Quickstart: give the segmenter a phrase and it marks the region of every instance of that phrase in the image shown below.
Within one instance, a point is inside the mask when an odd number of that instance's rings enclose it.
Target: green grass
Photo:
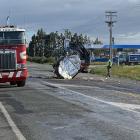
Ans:
[[[91,65],[106,65],[107,62],[91,62]]]
[[[111,70],[111,74],[112,76],[123,77],[132,79],[136,80],[140,80],[140,65],[136,65],[138,66],[118,66],[120,67],[116,66],[113,66]],[[90,72],[93,74],[101,75],[106,76],[107,74],[107,70],[106,66],[94,66],[96,67],[92,68]]]

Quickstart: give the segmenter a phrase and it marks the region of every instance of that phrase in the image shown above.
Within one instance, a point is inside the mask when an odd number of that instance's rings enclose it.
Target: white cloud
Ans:
[[[131,32],[126,34],[121,34],[117,35],[116,39],[116,43],[119,44],[140,44],[140,32],[137,32],[133,33],[135,32]]]

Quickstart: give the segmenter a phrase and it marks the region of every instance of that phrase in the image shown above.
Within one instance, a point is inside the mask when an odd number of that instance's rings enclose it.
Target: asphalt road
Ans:
[[[29,73],[29,77],[26,86],[22,88],[20,88],[13,86],[9,86],[9,84],[0,84],[0,140],[140,140],[140,82],[123,79],[112,78],[108,79],[94,75],[86,74],[79,74],[72,80],[67,80],[57,79],[53,78],[52,67],[47,65],[41,65],[32,63],[28,63]]]

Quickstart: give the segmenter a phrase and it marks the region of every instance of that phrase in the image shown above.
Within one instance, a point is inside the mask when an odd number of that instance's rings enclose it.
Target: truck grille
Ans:
[[[16,55],[15,51],[7,50],[0,50],[0,71],[7,70],[15,70],[16,68]]]

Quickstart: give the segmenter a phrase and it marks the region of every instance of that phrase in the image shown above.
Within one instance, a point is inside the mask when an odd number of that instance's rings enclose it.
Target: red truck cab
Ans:
[[[3,83],[8,82],[12,85],[16,85],[16,83],[18,87],[21,87],[25,85],[28,73],[26,65],[26,49],[27,47],[25,35],[25,29],[21,29],[14,26],[2,26],[4,27],[0,27],[0,83]]]

